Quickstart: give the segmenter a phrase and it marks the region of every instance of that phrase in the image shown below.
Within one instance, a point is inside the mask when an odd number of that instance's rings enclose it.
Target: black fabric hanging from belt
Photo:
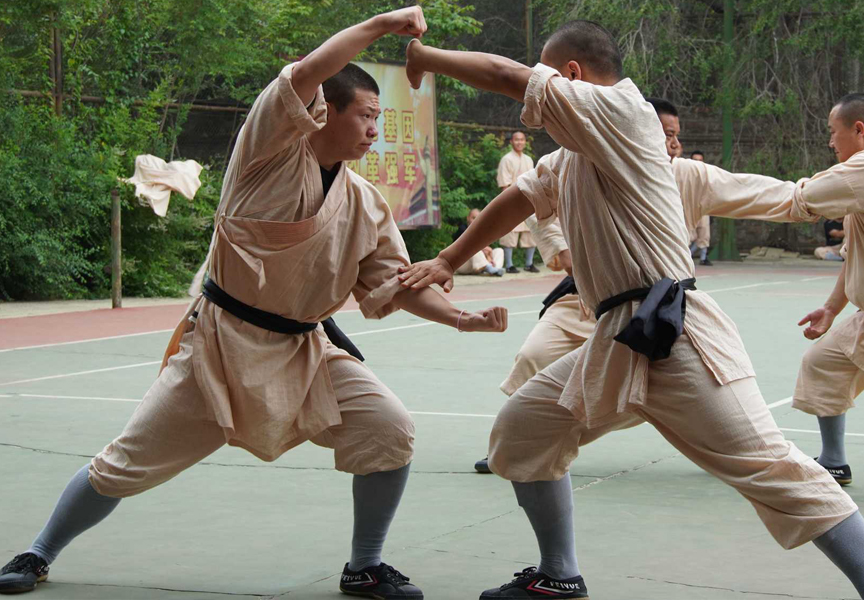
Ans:
[[[252,307],[232,297],[211,280],[207,280],[203,285],[203,296],[227,312],[244,321],[266,330],[286,334],[299,334],[314,331],[319,323],[305,323],[296,321],[265,311]],[[321,322],[322,327],[329,340],[336,346],[361,361],[365,360],[360,351],[338,327],[331,317]]]
[[[544,307],[539,314],[539,318],[542,318],[546,311],[556,302],[567,295],[578,293],[574,278],[571,276],[567,276],[552,290],[542,302]]]
[[[644,355],[653,361],[668,358],[674,343],[683,331],[686,308],[686,290],[696,290],[695,277],[677,282],[669,278],[663,278],[652,286],[630,290],[602,301],[598,306],[595,313],[597,319],[614,308],[632,300],[643,300],[628,325],[613,339]]]

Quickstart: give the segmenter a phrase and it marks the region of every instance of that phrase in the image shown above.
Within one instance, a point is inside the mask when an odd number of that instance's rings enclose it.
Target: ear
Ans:
[[[566,68],[566,75],[571,81],[576,80],[583,80],[583,72],[581,66],[577,61],[572,60],[567,63]]]
[[[857,121],[854,126],[856,133],[857,136],[864,136],[864,122],[858,121]]]

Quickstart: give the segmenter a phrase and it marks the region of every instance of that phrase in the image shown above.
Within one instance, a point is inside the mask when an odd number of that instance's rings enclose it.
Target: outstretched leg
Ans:
[[[864,519],[859,511],[817,538],[813,542],[851,581],[862,598],[864,598]]]
[[[62,550],[77,536],[99,523],[111,513],[121,500],[100,494],[89,483],[89,464],[81,468],[72,478],[63,492],[48,522],[28,551],[39,556],[50,565]]]
[[[47,524],[28,551],[16,557],[0,571],[0,593],[12,593],[33,590],[37,583],[47,578],[48,566],[74,538],[99,523],[110,514],[122,498],[146,491],[170,479],[225,444],[223,429],[210,420],[192,370],[191,349],[191,334],[186,334],[181,343],[180,352],[171,358],[167,366],[133,414],[121,435],[96,456],[91,463],[78,471],[64,490]]]

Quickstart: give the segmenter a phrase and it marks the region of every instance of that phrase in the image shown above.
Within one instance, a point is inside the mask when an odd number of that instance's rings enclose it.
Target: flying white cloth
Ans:
[[[176,191],[191,200],[201,185],[199,177],[203,167],[194,160],[166,162],[156,156],[145,154],[136,157],[134,175],[130,178],[122,180],[136,186],[136,196],[147,200],[156,214],[162,217],[166,217],[171,191]]]

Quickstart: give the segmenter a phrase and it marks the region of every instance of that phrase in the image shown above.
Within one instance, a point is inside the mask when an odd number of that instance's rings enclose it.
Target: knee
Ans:
[[[515,359],[516,367],[532,374],[539,372],[545,364],[549,353],[542,344],[537,344],[529,337],[520,349]]]
[[[112,498],[125,498],[139,494],[159,485],[161,481],[145,468],[133,466],[122,451],[118,449],[110,445],[92,459],[89,468],[89,481],[94,490],[100,495]]]

